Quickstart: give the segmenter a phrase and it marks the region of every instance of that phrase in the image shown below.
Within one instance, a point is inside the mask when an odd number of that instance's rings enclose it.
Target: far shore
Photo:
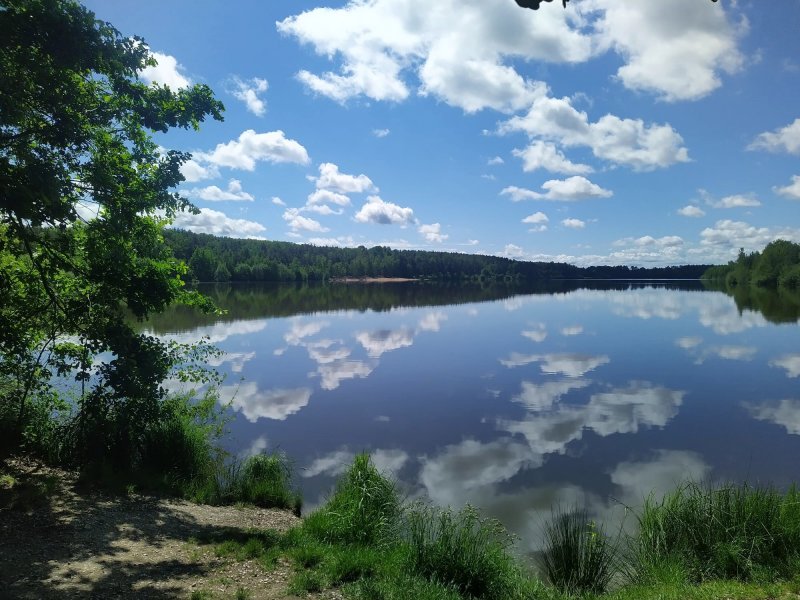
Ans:
[[[331,278],[328,280],[332,283],[391,283],[406,282],[419,281],[418,278],[381,277],[338,277],[336,278]]]

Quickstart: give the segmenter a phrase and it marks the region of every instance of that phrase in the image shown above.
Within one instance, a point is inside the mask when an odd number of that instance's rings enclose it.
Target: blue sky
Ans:
[[[224,123],[206,123],[199,132],[171,132],[156,138],[163,147],[191,151],[196,158],[185,167],[183,190],[203,212],[199,216],[181,215],[175,225],[205,233],[343,246],[372,245],[492,254],[531,260],[557,260],[581,264],[668,264],[726,262],[742,247],[754,251],[776,238],[800,239],[800,0],[719,0],[572,0],[565,11],[557,1],[535,11],[519,8],[513,0],[359,0],[122,1],[92,0],[85,5],[127,35],[141,35],[160,61],[141,78],[173,86],[208,83],[226,106]]]

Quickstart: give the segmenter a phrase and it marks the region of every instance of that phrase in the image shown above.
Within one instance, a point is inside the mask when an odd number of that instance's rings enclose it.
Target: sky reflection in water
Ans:
[[[641,287],[625,290],[580,289],[558,294],[514,295],[492,301],[373,310],[340,310],[273,317],[268,295],[258,307],[259,292],[249,291],[246,318],[239,318],[235,294],[226,296],[227,320],[195,326],[185,320],[169,335],[185,341],[206,335],[226,353],[214,365],[228,375],[219,395],[234,411],[229,448],[242,455],[279,447],[295,459],[308,509],[319,504],[357,451],[369,450],[378,466],[397,477],[410,497],[425,496],[442,505],[476,504],[522,537],[522,550],[536,550],[542,521],[553,505],[584,504],[612,527],[620,521],[622,504],[636,505],[650,492],[662,493],[686,478],[772,482],[781,486],[798,477],[795,458],[800,450],[800,349],[797,323],[772,324],[758,312],[739,312],[732,298],[717,292]],[[426,290],[425,303],[431,304],[431,289]]]

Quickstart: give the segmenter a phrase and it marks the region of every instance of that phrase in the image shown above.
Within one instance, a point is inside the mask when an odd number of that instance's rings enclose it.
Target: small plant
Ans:
[[[457,512],[419,504],[412,507],[405,515],[405,530],[408,549],[407,565],[409,572],[421,575],[432,581],[440,582],[457,590],[468,597],[503,600],[511,597],[520,570],[508,552],[513,540],[507,532],[497,521],[481,518],[477,510],[469,506]]]
[[[607,588],[614,573],[616,546],[609,542],[602,528],[597,526],[586,510],[563,511],[557,508],[544,528],[545,547],[540,560],[542,568],[550,583],[562,591],[570,593],[603,593]]]
[[[391,537],[400,515],[400,500],[394,483],[379,473],[367,453],[356,456],[352,465],[340,480],[333,494],[324,507],[318,510],[307,517],[302,528],[312,536],[327,543],[360,544],[372,545],[386,541]]]

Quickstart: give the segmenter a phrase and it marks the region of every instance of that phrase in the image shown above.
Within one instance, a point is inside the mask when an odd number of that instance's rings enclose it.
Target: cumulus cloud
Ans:
[[[358,212],[355,216],[356,221],[362,223],[372,223],[385,225],[394,224],[405,226],[416,223],[412,209],[408,207],[403,207],[383,200],[378,196],[368,196],[367,201]]]
[[[231,179],[225,191],[214,185],[203,188],[193,188],[185,192],[190,197],[196,198],[207,201],[253,201],[254,197],[250,194],[244,191],[240,181],[235,179]]]
[[[271,197],[271,202],[275,205],[283,207],[287,206],[285,202],[279,197],[275,196]]]
[[[778,187],[772,188],[776,193],[787,198],[794,200],[800,200],[800,175],[794,175],[792,178],[792,183],[784,187]]]
[[[350,206],[350,200],[348,196],[325,189],[317,189],[307,197],[307,205],[318,205],[326,203],[331,203],[340,206]]]
[[[562,180],[549,180],[542,184],[543,193],[513,186],[506,187],[501,191],[501,195],[509,195],[514,202],[526,200],[543,200],[568,202],[596,198],[607,198],[612,196],[613,192],[604,189],[598,185],[581,176],[575,176]]]
[[[308,388],[260,390],[255,382],[246,382],[239,385],[220,386],[219,391],[219,400],[222,405],[230,403],[233,408],[243,413],[249,422],[256,422],[262,418],[277,420],[285,420],[291,415],[296,413],[308,404],[312,391]]]
[[[148,66],[139,72],[140,78],[149,84],[154,84],[165,85],[174,91],[183,88],[189,87],[192,83],[191,79],[182,73],[186,70],[179,64],[176,58],[172,56],[158,52],[151,52],[152,56],[159,63],[155,66]]]
[[[208,153],[198,153],[196,156],[213,165],[251,171],[255,169],[257,162],[262,161],[273,163],[291,163],[305,165],[311,161],[306,150],[298,141],[286,138],[284,132],[279,130],[265,133],[256,133],[252,128],[240,133],[238,139],[225,143],[218,144],[214,150]]]
[[[303,69],[297,76],[310,90],[342,102],[362,95],[375,100],[402,101],[412,94],[408,74],[416,74],[419,82],[417,93],[431,95],[468,112],[489,108],[502,111],[520,110],[542,91],[543,84],[522,77],[506,60],[515,58],[561,62],[578,62],[588,59],[593,49],[590,36],[571,24],[580,17],[574,12],[542,11],[538,14],[522,12],[517,6],[501,0],[491,0],[478,4],[465,4],[456,0],[442,0],[433,11],[426,0],[408,0],[400,3],[389,0],[369,0],[348,3],[342,8],[315,8],[277,23],[278,30],[312,46],[321,55],[341,60],[339,72],[327,72],[317,75]]]
[[[236,76],[231,79],[229,92],[237,99],[245,103],[248,111],[258,116],[263,116],[266,111],[266,103],[258,96],[268,90],[268,81],[260,78],[255,78],[244,80]]]
[[[332,452],[316,459],[306,468],[302,472],[302,477],[309,478],[324,475],[331,477],[336,477],[344,473],[353,461],[355,457],[355,453],[344,448]],[[373,463],[379,472],[393,475],[400,471],[409,459],[408,453],[398,449],[374,449],[369,452]]]
[[[571,99],[543,96],[533,103],[526,114],[513,117],[500,125],[499,133],[523,132],[533,139],[534,146],[542,139],[552,141],[566,147],[589,147],[597,158],[629,167],[638,171],[647,171],[689,161],[688,151],[683,145],[683,138],[669,125],[647,125],[640,119],[623,119],[609,113],[595,122],[590,122],[587,113],[574,109]]]
[[[693,205],[688,205],[683,207],[677,211],[679,215],[687,217],[698,218],[706,215],[705,211],[698,207]]]
[[[412,346],[414,339],[414,332],[407,328],[401,328],[393,330],[384,330],[366,331],[360,332],[355,335],[356,340],[364,347],[370,357],[377,358],[384,353],[398,349]]]
[[[536,226],[528,231],[540,232],[546,230],[549,219],[545,213],[541,212],[536,212],[522,219],[522,223],[535,225]]]
[[[800,118],[798,118],[790,124],[784,127],[771,132],[765,132],[758,135],[755,139],[747,148],[751,150],[766,150],[772,152],[787,152],[793,154],[800,154]]]
[[[770,366],[782,368],[786,370],[787,377],[792,378],[800,377],[800,354],[788,354],[780,357],[769,362]]]
[[[758,420],[771,422],[784,427],[789,434],[800,435],[800,401],[796,400],[785,399],[780,401],[765,402],[760,404],[745,404],[753,417]]]
[[[180,168],[181,173],[187,182],[192,183],[208,179],[212,179],[219,176],[219,169],[214,165],[204,165],[194,159],[190,159],[182,164]]]
[[[205,233],[225,237],[248,238],[258,239],[264,236],[259,235],[266,231],[265,227],[259,223],[243,219],[230,218],[222,212],[206,208],[201,208],[199,214],[193,214],[186,212],[178,213],[171,224],[172,227],[199,233]]]
[[[494,166],[504,164],[505,161],[499,156],[494,156],[496,157],[491,158],[487,161],[487,165],[492,166]]]
[[[731,251],[742,247],[746,250],[760,250],[769,243],[777,239],[786,239],[791,241],[800,242],[800,230],[787,228],[775,229],[764,227],[756,227],[745,222],[728,220],[720,220],[712,227],[707,227],[701,231],[701,246],[725,252],[723,256],[728,256]]]
[[[509,368],[513,368],[539,362],[541,371],[550,374],[560,374],[570,377],[579,378],[601,366],[610,362],[610,358],[606,355],[560,354],[528,355],[512,352],[508,358],[499,360],[501,364]]]
[[[423,224],[419,226],[418,231],[428,242],[435,243],[441,243],[446,240],[449,236],[441,233],[441,227],[440,223],[435,223],[431,224]]]
[[[363,361],[343,360],[319,366],[315,374],[321,378],[320,385],[323,390],[332,390],[336,389],[340,386],[342,381],[358,378],[365,378],[369,376],[375,368],[375,364],[369,364]]]
[[[577,164],[569,161],[554,143],[537,140],[524,149],[516,149],[511,152],[523,160],[523,171],[530,172],[540,169],[563,174],[587,174],[593,171],[592,167],[582,164]]]
[[[709,94],[721,85],[720,73],[735,73],[743,67],[745,60],[736,45],[742,29],[731,24],[724,9],[720,6],[693,0],[672,0],[668,3],[658,2],[619,2],[615,0],[592,0],[593,7],[602,12],[595,26],[599,47],[613,49],[623,57],[625,63],[617,72],[617,77],[627,88],[655,93],[666,101],[696,100]]]
[[[735,195],[727,196],[716,202],[712,202],[712,206],[715,208],[726,208],[756,207],[761,206],[761,202],[752,195],[740,195]]]
[[[301,231],[316,232],[323,233],[329,231],[329,228],[324,227],[317,221],[299,214],[300,209],[294,208],[288,208],[283,214],[283,218],[291,229],[296,232]]]
[[[507,244],[504,248],[502,254],[508,257],[513,258],[518,258],[523,256],[524,252],[522,248],[514,244]]]
[[[341,173],[338,166],[332,163],[323,163],[319,165],[319,177],[315,178],[317,190],[325,190],[341,194],[356,193],[362,193],[370,191],[378,192],[378,189],[373,183],[370,178],[363,174],[357,176]]]
[[[386,137],[390,134],[390,130],[388,129],[373,129],[372,132],[374,136],[378,138],[382,138]]]
[[[561,224],[565,227],[573,229],[584,229],[586,225],[584,221],[574,218],[568,218],[561,221]]]

